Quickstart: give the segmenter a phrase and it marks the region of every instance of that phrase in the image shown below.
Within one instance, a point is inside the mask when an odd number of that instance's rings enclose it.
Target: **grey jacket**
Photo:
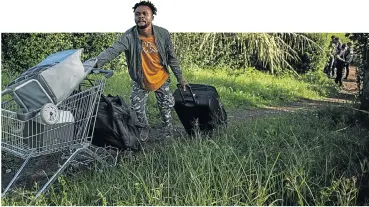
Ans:
[[[142,45],[142,41],[139,39],[137,27],[135,26],[128,30],[122,35],[118,39],[113,45],[102,52],[97,56],[97,67],[101,67],[107,62],[115,58],[120,55],[123,51],[125,52],[126,60],[128,66],[129,74],[132,80],[138,83],[142,88],[143,81],[142,62],[141,57]],[[168,66],[170,66],[179,83],[183,78],[179,63],[175,55],[174,50],[169,32],[165,29],[159,26],[153,25],[153,31],[155,38],[155,42],[158,48],[158,51],[161,58],[161,63],[169,74]]]

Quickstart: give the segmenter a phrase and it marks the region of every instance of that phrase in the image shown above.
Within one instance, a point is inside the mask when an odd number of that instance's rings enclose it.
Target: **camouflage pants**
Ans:
[[[171,110],[174,105],[174,98],[171,93],[169,88],[170,84],[170,79],[168,79],[159,89],[155,91],[155,95],[157,100],[157,102],[161,115],[161,119],[163,126],[165,130],[172,130],[172,123]],[[131,106],[136,113],[139,121],[147,127],[149,127],[148,120],[146,114],[146,105],[149,93],[150,92],[140,88],[138,84],[134,81],[133,81],[131,97],[130,96]]]

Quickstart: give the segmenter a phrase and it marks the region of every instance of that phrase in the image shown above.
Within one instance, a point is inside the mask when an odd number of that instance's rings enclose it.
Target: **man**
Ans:
[[[152,22],[157,11],[156,7],[149,1],[142,1],[135,4],[133,8],[134,12],[134,18],[136,25],[129,29],[110,47],[97,56],[98,60],[96,66],[100,67],[107,62],[117,57],[123,52],[125,53],[129,74],[132,80],[132,92],[130,98],[131,106],[135,111],[139,120],[145,127],[141,132],[140,138],[143,142],[147,140],[149,131],[149,125],[146,114],[146,105],[149,94],[152,90],[155,94],[161,115],[165,137],[170,137],[172,130],[172,123],[171,110],[174,105],[174,99],[169,89],[170,84],[169,71],[168,66],[170,66],[178,82],[184,90],[187,84],[183,76],[177,59],[175,55],[169,32],[165,29],[152,24]]]
[[[330,77],[334,75],[334,65],[336,50],[335,37],[333,34],[331,37],[331,40],[328,49],[328,60],[325,72],[327,73],[328,77]]]
[[[340,51],[337,53],[336,58],[336,65],[337,71],[335,80],[336,84],[339,84],[339,86],[343,86],[342,80],[345,66],[345,60],[346,44],[343,44]]]
[[[349,75],[349,71],[350,63],[351,63],[353,59],[354,53],[352,42],[348,42],[347,45],[348,48],[347,49],[345,53],[345,61],[346,59],[345,65],[346,71],[345,78],[343,79],[347,79]]]
[[[333,36],[331,38],[335,37],[334,38],[333,41],[335,48],[334,54],[336,54],[340,52],[342,48],[342,44],[341,40],[337,37]],[[337,69],[337,62],[336,58],[334,58],[332,67],[331,72],[333,78],[335,74],[335,69]]]
[[[341,40],[337,37],[334,38],[335,41],[334,41],[337,47],[336,50],[338,53],[342,48],[342,44]]]
[[[335,39],[336,37],[333,35],[331,37],[330,45],[337,43],[335,41]]]

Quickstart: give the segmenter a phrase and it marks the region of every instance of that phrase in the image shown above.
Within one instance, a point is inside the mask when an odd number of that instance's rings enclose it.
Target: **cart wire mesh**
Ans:
[[[19,108],[13,99],[2,104],[1,125],[2,132],[1,141],[2,149],[20,157],[25,158],[29,156],[35,157],[60,151],[75,145],[81,144],[92,141],[88,137],[92,132],[94,123],[92,122],[96,116],[97,110],[96,106],[104,89],[105,80],[98,80],[91,86],[85,88],[81,87],[69,97],[58,105],[59,113],[58,123],[50,125],[44,124],[41,119],[39,114],[32,118],[24,121],[17,119],[17,113]]]

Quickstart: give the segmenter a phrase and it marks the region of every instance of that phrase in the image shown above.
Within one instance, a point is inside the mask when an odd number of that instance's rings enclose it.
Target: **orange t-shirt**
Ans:
[[[141,53],[142,62],[143,76],[143,80],[145,89],[151,91],[155,91],[161,87],[167,79],[168,78],[168,74],[165,70],[163,65],[161,65],[160,60],[160,56],[158,52],[157,45],[156,45],[154,40],[155,40],[154,36],[150,37],[143,37],[139,36],[142,41],[142,49],[143,49]]]

